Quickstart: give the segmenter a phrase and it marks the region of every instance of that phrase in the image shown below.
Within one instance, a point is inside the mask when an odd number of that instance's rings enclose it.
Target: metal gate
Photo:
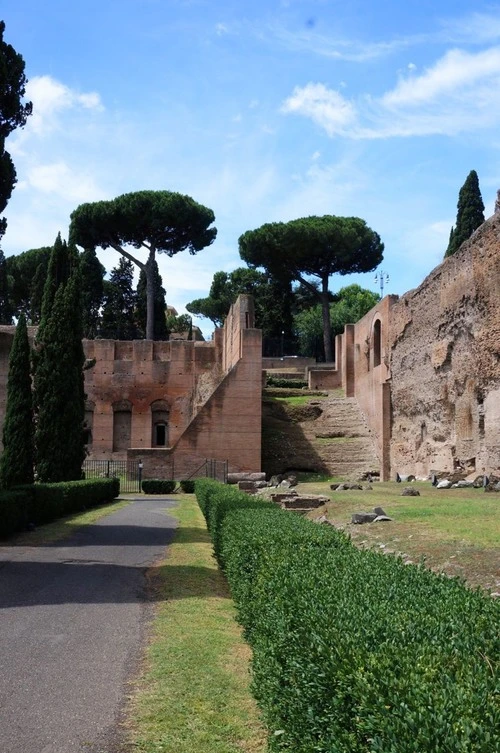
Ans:
[[[141,477],[142,467],[138,461],[116,460],[84,460],[83,469],[86,479],[99,478],[118,478],[120,481],[120,493],[132,493],[141,491]]]

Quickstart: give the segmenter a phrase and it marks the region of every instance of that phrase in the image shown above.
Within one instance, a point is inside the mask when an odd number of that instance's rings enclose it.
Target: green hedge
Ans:
[[[500,751],[500,720],[498,702],[498,679],[500,603],[482,592],[468,590],[462,583],[393,557],[356,549],[345,535],[331,527],[322,526],[211,481],[198,481],[195,488],[214,542],[214,550],[227,576],[246,637],[253,649],[253,689],[269,729],[269,750],[302,753],[491,753]]]
[[[168,494],[172,493],[175,489],[177,482],[172,480],[158,479],[148,479],[142,481],[142,491],[147,494]]]
[[[193,494],[195,490],[195,480],[193,479],[186,479],[180,481],[180,485],[182,492],[189,494]]]
[[[269,387],[282,388],[297,389],[308,388],[308,382],[303,379],[291,379],[283,378],[267,377],[266,382],[266,386]]]
[[[24,529],[30,524],[38,526],[60,517],[111,501],[119,495],[119,479],[91,479],[77,481],[48,484],[38,483],[33,485],[18,487],[8,491],[0,491],[0,536],[5,537]]]

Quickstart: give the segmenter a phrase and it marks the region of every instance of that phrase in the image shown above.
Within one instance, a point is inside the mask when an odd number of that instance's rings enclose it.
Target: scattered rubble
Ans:
[[[359,525],[369,523],[376,523],[381,522],[392,521],[393,519],[389,517],[381,507],[375,507],[371,513],[363,512],[358,513],[354,513],[351,518],[351,523]]]

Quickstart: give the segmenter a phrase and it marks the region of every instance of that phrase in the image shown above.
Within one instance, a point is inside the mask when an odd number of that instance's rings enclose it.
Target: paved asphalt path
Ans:
[[[72,537],[51,545],[32,547],[0,546],[0,753],[109,753],[119,748],[119,722],[128,680],[138,665],[152,606],[147,594],[146,570],[163,555],[175,529],[175,521],[166,511],[174,502],[158,498],[154,500],[141,499],[91,525],[80,528]]]

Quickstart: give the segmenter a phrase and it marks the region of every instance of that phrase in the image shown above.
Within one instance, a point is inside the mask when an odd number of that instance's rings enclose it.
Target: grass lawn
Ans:
[[[428,566],[452,576],[463,577],[471,586],[480,586],[495,592],[500,592],[500,495],[477,489],[438,490],[424,482],[409,484],[419,490],[420,497],[402,497],[401,492],[405,485],[393,482],[373,483],[373,490],[333,492],[329,488],[329,482],[322,479],[299,484],[298,492],[326,494],[331,497],[331,503],[307,515],[313,519],[325,514],[329,521],[346,531],[356,545],[368,548],[378,548],[382,552],[403,555],[406,560],[417,562],[425,561]],[[394,521],[377,524],[354,525],[350,522],[353,512],[370,511],[376,506],[381,506]]]
[[[225,579],[220,573],[212,556],[212,547],[204,521],[194,495],[178,495],[179,506],[168,513],[178,517],[179,525],[175,539],[164,562],[150,570],[151,585],[160,604],[153,625],[153,636],[146,655],[145,668],[134,689],[127,715],[133,751],[144,753],[257,753],[266,749],[265,736],[249,687],[250,681],[249,670],[250,650],[243,641]]]

